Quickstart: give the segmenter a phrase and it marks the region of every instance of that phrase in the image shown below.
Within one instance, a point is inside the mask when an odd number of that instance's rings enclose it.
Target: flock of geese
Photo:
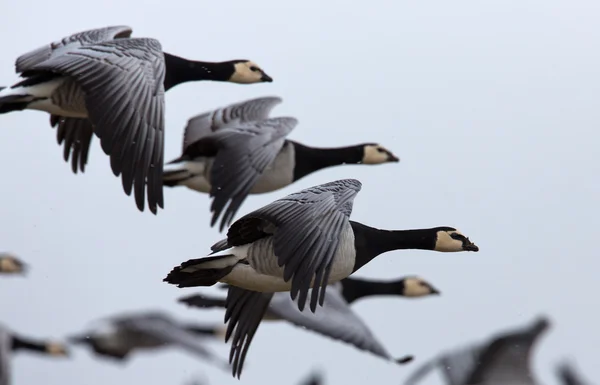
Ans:
[[[164,282],[182,288],[218,286],[227,294],[218,298],[195,292],[178,300],[191,308],[224,308],[224,325],[187,324],[157,310],[115,315],[102,319],[99,326],[65,338],[69,344],[87,346],[99,357],[123,362],[135,351],[171,346],[180,348],[240,377],[253,339],[261,322],[284,321],[346,343],[395,364],[412,362],[413,355],[394,356],[375,335],[351,306],[356,300],[385,295],[415,298],[441,294],[437,288],[419,276],[406,276],[390,281],[356,279],[351,275],[378,256],[394,250],[416,249],[440,252],[478,252],[480,247],[452,226],[387,231],[351,220],[354,199],[361,190],[362,183],[354,178],[330,181],[284,196],[261,208],[241,216],[236,216],[248,195],[274,192],[324,168],[349,164],[376,165],[399,162],[399,158],[380,144],[371,142],[336,148],[313,147],[287,138],[299,122],[295,117],[271,117],[271,110],[283,100],[272,96],[242,101],[191,117],[185,127],[181,155],[164,166],[165,92],[183,82],[208,80],[248,84],[274,81],[263,69],[249,59],[220,62],[193,61],[164,52],[157,39],[131,37],[132,29],[126,26],[112,26],[77,33],[19,56],[15,68],[21,79],[12,86],[0,89],[0,114],[30,109],[50,113],[50,125],[57,128],[57,140],[74,174],[85,171],[92,137],[98,137],[115,176],[120,176],[125,195],[133,194],[138,209],[144,212],[146,203],[153,214],[164,207],[163,186],[182,186],[210,196],[211,227],[218,223],[221,232],[227,228],[226,237],[214,243],[206,257],[184,261],[167,273]],[[531,346],[550,322],[541,318],[532,327],[456,353],[444,354],[417,371],[406,383],[413,383],[440,363],[449,385],[501,384],[536,384],[529,365]],[[0,385],[10,384],[10,353],[23,349],[53,356],[69,356],[68,344],[30,339],[3,327],[0,331]],[[13,254],[0,254],[0,274],[23,274],[29,267]],[[231,342],[228,362],[206,348],[207,340]],[[580,384],[570,366],[560,369],[564,384]],[[314,376],[309,383],[322,384],[322,379]]]

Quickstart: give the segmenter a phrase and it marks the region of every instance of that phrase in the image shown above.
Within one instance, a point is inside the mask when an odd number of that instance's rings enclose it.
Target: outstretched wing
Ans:
[[[165,73],[164,56],[159,42],[153,39],[138,38],[134,39],[119,39],[92,45],[68,47],[59,55],[54,55],[48,60],[33,67],[31,71],[50,71],[73,77],[86,94],[85,101],[89,119],[94,127],[94,132],[100,139],[102,148],[106,154],[110,155],[112,172],[117,176],[121,175],[124,191],[129,196],[135,188],[135,200],[140,211],[144,210],[145,194],[147,190],[149,208],[155,214],[158,206],[163,207],[162,175],[163,165],[164,95],[163,81]]]
[[[229,105],[225,107],[200,114],[189,119],[184,131],[182,152],[185,152],[188,146],[222,128],[233,126],[237,124],[268,119],[271,111],[276,105],[282,102],[282,99],[278,97],[260,97]]]
[[[127,38],[131,36],[132,28],[127,26],[111,26],[107,27],[83,31],[72,35],[24,54],[17,58],[15,65],[17,74],[31,69],[36,65],[53,57],[60,55],[69,49],[74,48],[79,46],[95,44],[120,38]]]
[[[284,281],[292,281],[291,296],[295,300],[299,293],[298,308],[303,311],[313,279],[310,309],[315,312],[318,300],[322,306],[334,256],[339,246],[340,234],[349,227],[349,217],[352,211],[353,200],[361,188],[361,183],[354,179],[343,179],[312,187],[287,196],[244,216],[232,224],[227,234],[229,246],[243,245],[265,236],[269,232],[273,234],[274,253],[277,257],[279,266],[284,266]],[[276,231],[270,230],[275,225]]]
[[[330,285],[328,293],[324,301],[323,307],[313,314],[306,309],[300,312],[296,303],[284,292],[275,293],[269,307],[269,312],[299,327],[308,329],[330,338],[340,340],[387,360],[392,360],[393,358],[374,335],[370,329],[357,314],[352,311],[342,296],[338,288]]]
[[[251,291],[233,286],[229,286],[226,302],[226,307],[225,320],[228,324],[225,339],[226,343],[233,335],[230,351],[229,362],[233,364],[233,376],[240,377],[248,350],[257,329],[267,310],[270,301],[273,295],[272,293],[263,293]]]

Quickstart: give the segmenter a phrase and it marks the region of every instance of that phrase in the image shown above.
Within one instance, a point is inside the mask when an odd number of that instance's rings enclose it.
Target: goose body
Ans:
[[[195,62],[164,53],[158,40],[147,38],[131,38],[132,29],[127,26],[113,26],[80,32],[22,55],[16,62],[16,71],[24,79],[12,86],[0,90],[0,113],[29,109],[49,112],[51,126],[58,126],[57,137],[59,144],[64,144],[64,160],[71,158],[73,171],[84,171],[93,134],[100,138],[102,149],[111,159],[111,167],[115,176],[121,176],[124,191],[129,196],[133,189],[138,210],[144,211],[146,194],[150,211],[156,213],[158,207],[163,207],[162,176],[164,141],[164,91],[181,83],[194,80],[217,80],[241,83],[251,83],[273,80],[254,64],[246,59],[219,63]]]
[[[179,287],[210,286],[220,281],[231,285],[228,291],[226,321],[230,320],[228,327],[228,338],[238,323],[251,323],[236,331],[232,345],[232,356],[236,355],[234,373],[241,374],[242,344],[249,330],[255,330],[262,317],[257,317],[258,312],[266,311],[268,303],[264,303],[262,294],[289,290],[292,300],[297,300],[297,307],[302,312],[310,293],[310,309],[314,313],[318,304],[323,305],[326,286],[349,276],[380,254],[397,249],[425,249],[445,252],[478,251],[478,247],[454,228],[444,227],[429,229],[397,231],[378,230],[350,220],[354,198],[361,188],[361,183],[354,179],[343,179],[312,187],[287,196],[244,216],[233,223],[228,230],[227,238],[212,246],[213,254],[207,257],[187,261],[174,268],[164,280]],[[230,313],[233,308],[237,309],[235,313]]]
[[[369,143],[337,148],[322,148],[310,147],[286,138],[298,123],[297,119],[289,117],[269,118],[271,110],[283,100],[278,97],[262,97],[244,101],[198,115],[189,120],[184,132],[182,155],[169,163],[169,169],[164,171],[163,184],[170,187],[184,186],[202,193],[209,193],[214,199],[211,209],[213,213],[211,225],[215,224],[222,213],[220,230],[230,223],[238,209],[249,194],[259,194],[278,190],[318,170],[344,164],[377,164],[400,161],[389,151],[376,143]]]
[[[418,297],[440,293],[435,288],[425,281],[417,277],[409,277],[393,282],[380,282],[365,280],[354,281],[349,277],[329,286],[322,309],[314,314],[307,309],[300,311],[297,304],[285,292],[271,293],[264,293],[263,300],[269,302],[267,310],[262,316],[262,321],[287,321],[299,327],[311,330],[327,337],[345,342],[387,360],[403,363],[409,361],[406,356],[400,359],[394,358],[374,335],[370,329],[364,322],[350,307],[350,303],[359,298],[382,294],[394,294],[409,297]],[[197,294],[179,299],[179,301],[188,305],[202,308],[219,307],[226,308],[226,299],[213,298]],[[359,287],[364,289],[359,296]],[[353,291],[346,291],[347,287],[351,287]],[[349,297],[346,293],[351,293]]]
[[[66,347],[59,343],[48,341],[36,341],[17,335],[4,326],[0,326],[0,385],[11,385],[11,370],[12,352],[27,351],[53,356],[68,356],[68,351]]]
[[[505,384],[518,385],[538,385],[531,370],[531,357],[535,343],[549,326],[549,321],[542,316],[528,326],[506,333],[496,335],[487,342],[473,345],[452,352],[446,353],[426,363],[414,372],[404,384],[408,385],[415,384],[432,370],[438,367],[443,370],[447,385],[501,385]]]
[[[182,325],[161,312],[142,312],[112,317],[104,320],[104,325],[96,330],[77,336],[73,336],[69,338],[72,343],[88,345],[99,355],[121,361],[127,358],[132,351],[143,349],[154,349],[169,346],[177,346],[194,354],[223,366],[227,365],[205,348],[201,336],[218,336],[221,332],[219,327],[200,327],[193,325]]]

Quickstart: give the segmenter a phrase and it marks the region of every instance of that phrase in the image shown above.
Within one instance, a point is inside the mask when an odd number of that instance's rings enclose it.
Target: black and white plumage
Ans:
[[[2,252],[0,255],[0,275],[7,274],[15,275],[20,274],[22,275],[26,273],[28,269],[27,264],[26,264],[16,256],[10,253]]]
[[[69,342],[76,344],[87,344],[93,349],[95,353],[101,356],[121,361],[125,360],[131,352],[142,349],[155,349],[170,346],[176,346],[224,368],[230,366],[207,349],[204,345],[208,337],[215,339],[221,339],[224,332],[223,328],[216,326],[187,325],[177,322],[162,312],[153,311],[120,315],[102,320],[104,325],[96,330],[70,337]]]
[[[350,309],[350,302],[360,298],[355,290],[351,294],[349,302],[344,294],[346,287],[352,287],[360,282],[371,283],[367,281],[358,281],[350,285],[352,278],[347,278],[328,286],[328,292],[322,308],[314,314],[307,309],[300,311],[297,305],[286,292],[263,293],[264,300],[269,302],[267,310],[263,316],[262,321],[281,320],[287,321],[295,325],[347,343],[387,360],[391,360],[403,364],[409,361],[410,356],[404,356],[398,359],[392,356],[364,322],[360,316]],[[405,285],[404,280],[400,281],[407,290],[397,294],[409,297],[417,297],[439,293],[436,289],[421,279],[414,277],[407,277]],[[196,307],[225,307],[226,299],[213,298],[197,294],[179,299],[180,302]],[[384,294],[373,291],[365,296]],[[379,282],[373,282],[376,286]]]
[[[442,368],[447,385],[499,385],[503,384],[522,385],[536,385],[537,383],[531,369],[533,349],[537,340],[550,326],[549,320],[544,317],[540,317],[526,327],[516,330],[499,334],[493,337],[487,342],[465,347],[452,352],[445,353],[428,362],[418,369],[406,380],[405,385],[415,384],[435,368]]]
[[[361,189],[361,183],[354,179],[343,179],[312,187],[287,196],[242,217],[231,225],[227,234],[227,239],[214,245],[212,254],[205,258],[190,260],[173,269],[164,280],[179,287],[210,286],[220,281],[232,285],[227,294],[225,321],[229,321],[226,340],[236,328],[230,359],[235,355],[234,374],[240,375],[245,352],[268,306],[262,294],[288,290],[292,299],[297,299],[298,310],[302,311],[310,294],[310,309],[314,313],[318,303],[323,305],[327,285],[348,277],[378,255],[391,250],[413,248],[448,252],[469,251],[478,251],[478,247],[454,228],[446,227],[416,230],[391,231],[375,229],[349,220],[355,196]]]
[[[25,337],[16,334],[7,328],[0,325],[0,385],[11,385],[11,364],[13,352],[24,351],[36,352],[42,354],[52,356],[58,356],[67,357],[69,353],[66,347],[61,343],[49,341],[35,341]]]
[[[254,64],[245,60],[217,63],[195,62],[164,53],[158,40],[147,38],[131,38],[132,29],[127,26],[114,26],[80,32],[22,55],[16,62],[16,70],[24,79],[16,84],[0,91],[0,113],[29,109],[49,112],[51,126],[58,126],[57,137],[59,144],[64,144],[64,157],[67,162],[71,156],[73,172],[84,171],[93,134],[99,137],[103,151],[110,156],[112,172],[121,177],[124,190],[128,196],[134,189],[136,204],[140,211],[144,210],[146,194],[150,211],[156,213],[158,207],[163,207],[162,176],[164,144],[164,91],[183,82],[194,80],[219,80],[246,83],[272,80]]]
[[[211,206],[212,217],[211,226],[215,224],[222,213],[220,231],[231,222],[236,212],[249,194],[258,194],[278,190],[311,173],[324,168],[344,164],[377,164],[400,161],[397,157],[378,144],[370,143],[338,148],[315,148],[306,146],[286,138],[298,123],[297,119],[288,117],[269,118],[271,110],[283,100],[278,97],[261,97],[234,104],[198,115],[189,120],[184,132],[182,155],[169,163],[174,168],[165,170],[163,180],[165,187],[184,186],[197,191],[210,194],[214,199]],[[251,135],[246,131],[250,126],[253,130]]]

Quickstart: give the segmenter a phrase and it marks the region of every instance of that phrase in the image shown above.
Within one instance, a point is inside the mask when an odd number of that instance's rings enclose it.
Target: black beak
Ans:
[[[261,79],[262,82],[273,82],[273,79],[265,73],[263,73]]]
[[[470,243],[463,246],[463,250],[468,251],[478,252],[479,251],[479,247],[473,243]]]
[[[430,287],[431,294],[434,295],[441,295],[441,292],[437,289],[433,287]]]
[[[390,153],[388,155],[388,161],[391,162],[399,162],[400,160],[399,158],[394,155]]]

